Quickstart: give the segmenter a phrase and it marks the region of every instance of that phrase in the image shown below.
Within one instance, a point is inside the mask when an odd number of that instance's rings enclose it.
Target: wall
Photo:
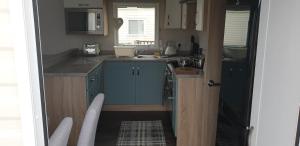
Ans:
[[[65,26],[65,20],[64,11],[63,0],[39,0],[38,2],[40,29],[40,30],[42,49],[43,54],[55,54],[60,53],[73,48],[77,48],[81,47],[85,40],[95,39],[92,37],[84,35],[66,35]]]
[[[80,48],[84,42],[96,42],[100,43],[103,50],[113,50],[114,42],[113,12],[113,2],[125,2],[122,0],[107,0],[107,4],[109,27],[109,32],[108,36],[98,36],[76,35],[65,35],[64,11],[63,4],[63,0],[40,0],[39,3],[40,18],[42,45],[43,54],[55,54],[60,53],[73,48]],[[164,18],[165,0],[145,0],[142,2],[158,2],[160,6],[159,8],[160,14],[160,28],[159,39],[164,40],[170,40],[183,43],[182,47],[186,49],[190,49],[190,37],[193,33],[198,39],[198,32],[192,29],[184,30],[167,30],[163,29],[164,22]],[[135,0],[125,0],[131,2],[139,2],[141,1]]]
[[[257,58],[254,86],[253,102],[251,120],[251,125],[254,126],[254,130],[251,135],[250,142],[251,142],[250,146],[295,146],[298,113],[300,105],[300,94],[299,90],[300,74],[300,56],[299,58],[300,50],[299,42],[300,38],[300,21],[299,17],[300,11],[300,0],[287,0],[283,2],[280,0],[262,0],[261,14]]]

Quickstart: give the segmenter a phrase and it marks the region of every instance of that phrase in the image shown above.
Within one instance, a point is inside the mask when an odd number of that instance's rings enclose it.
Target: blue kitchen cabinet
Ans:
[[[92,71],[88,74],[87,79],[87,86],[86,90],[87,90],[88,104],[90,104],[93,100],[94,98],[97,94],[102,92],[101,87],[102,89],[103,79],[101,77],[103,76],[102,69],[102,65],[97,66],[93,71]]]
[[[173,87],[172,92],[173,97],[171,97],[172,99],[172,108],[171,117],[172,123],[172,127],[175,137],[177,137],[176,127],[177,121],[177,113],[176,115],[177,111],[177,91],[178,91],[176,78],[174,74],[172,77],[173,82],[172,89]]]
[[[106,97],[105,104],[110,105],[133,105],[137,104],[138,105],[155,105],[162,104],[163,88],[164,80],[165,76],[164,73],[166,66],[166,62],[154,61],[106,61],[104,65],[104,92]]]
[[[122,104],[126,104],[130,105],[135,104],[135,75],[134,64],[130,62],[112,61],[108,61],[104,63],[104,88],[105,100],[105,104],[109,105],[113,104],[114,105]]]
[[[136,75],[135,86],[136,90],[135,97],[136,104],[145,105],[153,105],[162,104],[163,88],[165,76],[164,74],[165,72],[166,64],[165,62],[157,61],[138,61],[140,62],[135,62]]]

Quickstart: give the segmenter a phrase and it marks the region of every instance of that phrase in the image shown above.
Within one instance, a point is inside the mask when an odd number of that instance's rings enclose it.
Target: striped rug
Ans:
[[[122,121],[118,139],[117,146],[166,146],[166,144],[163,127],[161,121]]]

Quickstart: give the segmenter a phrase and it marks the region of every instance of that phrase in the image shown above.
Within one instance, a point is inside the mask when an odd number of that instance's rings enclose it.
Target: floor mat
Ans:
[[[117,146],[166,146],[166,144],[163,127],[161,121],[122,121],[118,139]]]

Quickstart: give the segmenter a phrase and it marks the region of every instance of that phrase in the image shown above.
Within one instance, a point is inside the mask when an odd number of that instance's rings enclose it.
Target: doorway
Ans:
[[[248,146],[248,136],[251,129],[250,124],[250,117],[252,98],[252,89],[254,78],[256,51],[260,8],[258,0],[256,1],[239,1],[231,2],[227,1],[226,11],[223,55],[222,68],[222,78],[221,80],[222,84],[220,92],[219,111],[218,118],[217,139],[216,146]]]

